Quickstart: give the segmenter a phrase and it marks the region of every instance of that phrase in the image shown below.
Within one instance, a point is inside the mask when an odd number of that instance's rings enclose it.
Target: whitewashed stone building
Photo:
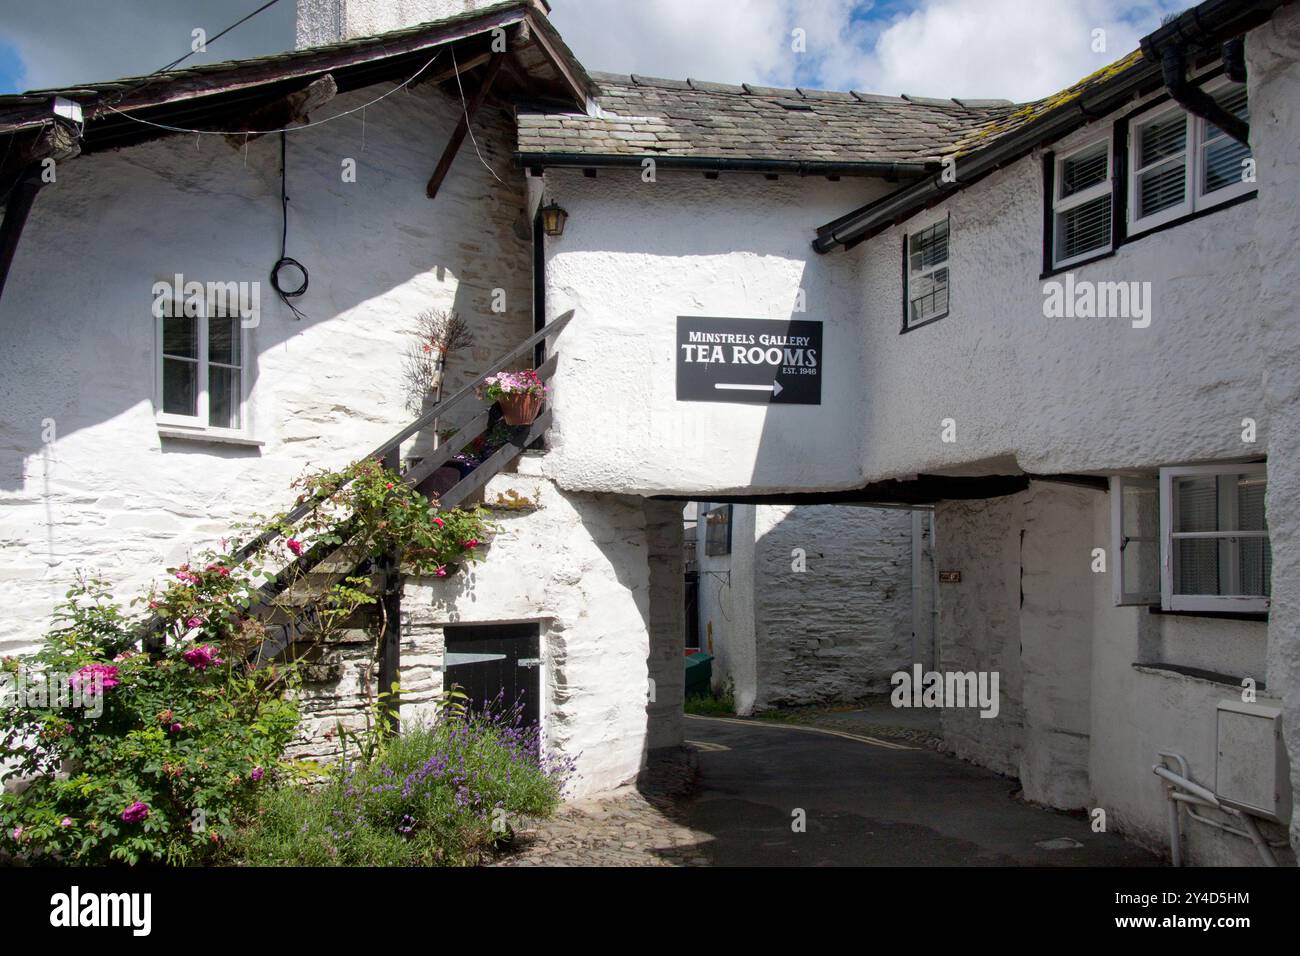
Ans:
[[[927,511],[835,505],[700,504],[695,528],[698,575],[698,627],[700,647],[712,654],[712,685],[715,691],[732,690],[737,712],[743,715],[775,707],[854,702],[891,691],[893,674],[933,661],[933,579]]]
[[[555,364],[547,441],[482,489],[504,527],[481,566],[454,581],[406,581],[400,663],[412,710],[440,687],[455,626],[534,626],[541,717],[548,744],[578,755],[582,793],[630,780],[650,749],[681,740],[681,501],[793,506],[859,503],[934,507],[938,670],[1000,672],[1002,701],[996,720],[948,708],[944,735],[956,753],[1019,778],[1029,800],[1106,813],[1108,828],[1154,846],[1170,846],[1159,753],[1183,756],[1189,775],[1264,819],[1262,840],[1284,844],[1300,770],[1300,413],[1300,338],[1293,305],[1300,220],[1300,9],[1294,3],[1208,1],[1150,36],[1139,52],[1033,105],[778,89],[583,72],[534,2],[503,3],[437,24],[409,26],[443,6],[369,3],[354,7],[302,0],[299,10],[335,18],[299,34],[324,45],[281,56],[62,92],[84,112],[79,159],[62,159],[21,230],[24,191],[10,194],[0,250],[8,249],[0,317],[10,359],[3,380],[0,570],[11,600],[0,638],[7,653],[32,645],[77,565],[93,566],[132,589],[223,533],[243,514],[289,504],[284,488],[307,465],[341,466],[388,438],[407,421],[397,383],[405,323],[423,307],[453,305],[472,321],[478,344],[449,374],[468,383],[537,328],[573,311],[546,347]],[[312,270],[300,320],[268,292],[237,364],[239,403],[206,397],[186,422],[167,421],[163,354],[148,299],[154,282],[177,273],[217,281],[260,281],[281,254],[280,144],[274,135],[239,144],[151,127],[223,130],[329,74],[340,92],[317,116],[357,113],[287,134],[288,253]],[[36,131],[75,122],[50,93],[0,98],[0,129],[30,162],[55,155]],[[431,202],[424,193],[435,163],[468,107],[439,59],[428,82],[396,91],[441,48],[453,50],[470,100],[490,74],[498,79]],[[1184,818],[1179,847],[1190,862],[1254,862],[1242,817],[1203,809],[1209,825]],[[344,712],[362,674],[355,654],[338,653],[324,694]],[[560,235],[543,235],[534,213],[559,205],[568,216]],[[1258,692],[1254,711],[1233,710],[1248,679]],[[497,27],[510,39],[503,65],[490,45]],[[356,31],[406,28],[371,41]]]

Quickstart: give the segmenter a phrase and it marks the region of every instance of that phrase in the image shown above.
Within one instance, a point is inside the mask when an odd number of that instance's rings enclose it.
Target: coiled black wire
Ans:
[[[286,134],[282,129],[280,133],[281,145],[281,181],[282,225],[281,256],[271,270],[270,281],[274,290],[300,321],[308,317],[289,300],[302,296],[306,292],[309,284],[309,274],[305,267],[295,259],[286,255],[287,231],[287,214],[288,200],[286,182]],[[297,268],[302,274],[302,284],[294,290],[282,287],[280,279],[281,271],[287,267]]]

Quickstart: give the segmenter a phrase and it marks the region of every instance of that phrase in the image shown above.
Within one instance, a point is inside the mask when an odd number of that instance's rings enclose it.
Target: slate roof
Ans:
[[[594,72],[589,74],[597,86],[598,115],[545,112],[518,113],[518,150],[525,161],[563,154],[636,157],[651,155],[688,158],[793,161],[816,163],[877,163],[932,164],[981,129],[1012,114],[1017,107],[1005,100],[943,100],[920,97],[724,84]]]

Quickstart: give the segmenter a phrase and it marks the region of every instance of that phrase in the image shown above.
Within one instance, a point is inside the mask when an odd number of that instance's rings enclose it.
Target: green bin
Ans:
[[[710,690],[713,656],[705,652],[702,651],[687,655],[685,669],[685,693],[687,697],[710,694]]]

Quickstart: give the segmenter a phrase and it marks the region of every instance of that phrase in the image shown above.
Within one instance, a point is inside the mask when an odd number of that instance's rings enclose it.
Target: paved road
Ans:
[[[684,825],[713,837],[701,848],[713,865],[1035,865],[1039,866],[1158,865],[1159,859],[1112,834],[1094,834],[1084,818],[1033,807],[1012,796],[1016,782],[945,754],[923,749],[901,749],[893,741],[877,745],[849,737],[766,723],[687,716],[686,735],[699,752],[699,789],[682,809]],[[1035,843],[1065,839],[1082,845],[1066,849],[1044,849]],[[792,832],[795,808],[806,810],[806,833]]]

